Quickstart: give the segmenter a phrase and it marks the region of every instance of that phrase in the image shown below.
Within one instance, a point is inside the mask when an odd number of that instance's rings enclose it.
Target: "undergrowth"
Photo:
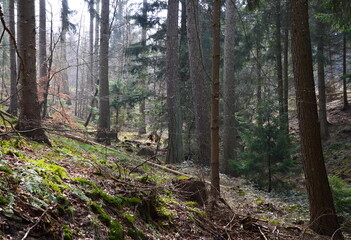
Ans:
[[[96,234],[104,236],[103,239],[124,239],[127,235],[134,239],[146,239],[144,231],[148,231],[144,224],[151,226],[156,231],[160,231],[164,228],[168,228],[176,213],[175,210],[168,209],[170,205],[179,205],[169,191],[153,191],[168,181],[167,176],[156,173],[148,166],[141,166],[142,174],[129,174],[127,167],[134,167],[138,162],[133,163],[130,156],[122,152],[109,150],[103,147],[72,141],[62,137],[51,137],[54,146],[50,148],[35,142],[13,139],[0,141],[0,156],[7,156],[0,161],[0,205],[7,209],[9,218],[15,217],[15,208],[18,201],[24,202],[29,206],[40,211],[51,209],[56,213],[61,222],[60,229],[62,238],[66,240],[74,239],[85,233],[83,230],[79,230],[71,224],[78,216],[83,206],[96,218],[96,229],[106,229],[106,231],[100,230]],[[114,182],[113,178],[118,180],[122,175],[125,183]],[[191,211],[196,214],[201,211],[192,206]],[[149,187],[137,189],[139,185]],[[22,196],[16,199],[15,195]]]

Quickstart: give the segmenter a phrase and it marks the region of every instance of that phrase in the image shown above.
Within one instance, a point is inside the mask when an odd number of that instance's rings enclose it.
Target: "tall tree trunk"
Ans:
[[[324,59],[324,44],[325,28],[324,23],[320,22],[322,21],[317,21],[318,36],[317,45],[317,55],[318,79],[319,101],[319,118],[320,124],[321,138],[325,140],[329,138],[329,134],[327,118],[326,100],[325,83]]]
[[[220,61],[220,26],[221,4],[221,0],[215,0],[213,7],[213,26],[212,59],[212,86],[211,109],[211,194],[213,198],[219,197],[220,193],[219,163],[219,95]]]
[[[48,90],[49,89],[46,89],[48,79],[47,66],[47,60],[46,39],[46,0],[40,0],[39,17],[39,81],[40,93],[42,96],[41,102],[41,106],[43,106],[45,102],[45,98],[44,96]],[[41,117],[45,118],[47,113],[43,111],[41,112],[46,114]]]
[[[10,93],[11,97],[10,98],[10,102],[9,113],[13,115],[17,115],[18,104],[17,83],[17,72],[16,55],[15,44],[11,38],[11,36],[9,40],[10,46],[10,86]],[[15,35],[15,23],[14,4],[14,0],[9,0],[9,28],[14,37]]]
[[[344,32],[343,35],[343,75],[346,75],[347,71],[346,59],[347,57],[347,43],[346,34],[348,34]],[[347,90],[347,80],[344,76],[343,81],[343,108],[344,110],[348,109],[349,105],[348,103]]]
[[[283,85],[282,64],[282,57],[281,36],[281,0],[276,0],[275,3],[275,9],[276,11],[275,16],[276,20],[275,33],[275,49],[276,65],[277,77],[278,89],[279,113],[281,123],[280,124],[281,128],[284,128],[283,123],[284,106],[283,99]]]
[[[188,46],[189,54],[190,76],[192,84],[193,99],[195,116],[196,135],[197,145],[197,161],[202,164],[209,165],[211,156],[210,149],[210,129],[209,106],[209,80],[205,74],[205,71],[203,63],[201,47],[198,13],[199,1],[197,0],[186,0],[187,16],[187,26]]]
[[[99,72],[99,68],[97,59],[99,59],[99,50],[100,34],[99,36],[100,30],[100,16],[96,16],[95,21],[95,30],[94,49],[94,59],[96,59],[94,62],[94,68],[93,66],[94,72],[94,73],[98,73]],[[96,10],[97,14],[100,14],[100,0],[96,0]],[[94,83],[95,87],[97,83],[98,86],[98,78],[97,76],[93,74],[94,76]],[[94,89],[95,91],[95,88]]]
[[[187,32],[186,25],[187,27],[186,20],[187,16],[186,15],[186,0],[180,0],[181,6],[181,15],[180,34],[180,77],[181,81],[185,83],[189,78],[188,69],[188,60],[187,41]]]
[[[333,203],[333,199],[329,185],[324,160],[321,141],[314,82],[313,76],[312,57],[308,17],[308,0],[291,0],[292,42],[293,67],[296,93],[296,103],[297,105],[303,161],[307,192],[309,200],[310,218],[310,227],[316,232],[323,235],[334,235],[334,239],[343,239],[339,227]]]
[[[178,20],[179,0],[168,0],[167,30],[167,51],[166,55],[167,61],[167,95],[168,117],[168,149],[166,163],[179,163],[183,161],[184,154],[183,151],[182,124],[180,101],[179,84],[179,70],[178,63],[179,59],[178,24]]]
[[[236,26],[235,15],[235,0],[226,0],[225,26],[224,53],[223,97],[223,103],[224,101],[223,110],[223,163],[221,167],[225,173],[230,173],[229,165],[229,161],[237,161],[236,150],[236,142],[237,128],[235,116],[236,108],[235,104],[236,98],[235,87],[236,89],[235,70],[234,68],[235,64],[235,30]]]
[[[95,85],[99,85],[99,80],[97,76],[96,75],[99,71],[99,65],[97,60],[93,61],[93,70],[91,74],[93,78],[93,88],[92,90],[94,93],[90,102],[90,108],[88,116],[85,123],[84,124],[85,127],[87,127],[89,123],[95,119],[95,115],[93,111],[93,107],[98,107],[98,102],[96,98],[98,94],[98,87]],[[96,15],[95,20],[95,33],[94,50],[94,54],[93,59],[99,59],[99,44],[100,36],[99,38],[100,22],[100,17]],[[100,0],[96,0],[96,13],[99,14],[100,10]]]
[[[138,131],[139,134],[145,134],[146,132],[146,117],[145,110],[146,106],[145,105],[146,103],[144,98],[140,103],[139,107],[140,119],[140,125]],[[143,0],[143,4],[142,15],[145,22],[143,22],[142,27],[142,35],[141,44],[144,49],[146,47],[147,21],[147,0]],[[145,77],[142,77],[141,82],[141,84],[143,88],[147,88],[146,81]]]
[[[82,14],[81,17],[79,26],[78,39],[76,51],[76,74],[75,91],[75,108],[74,112],[75,116],[78,116],[78,107],[80,99],[79,94],[79,55],[81,38],[81,34],[82,18]],[[90,53],[90,58],[92,55],[90,51]],[[89,39],[89,43],[90,45],[90,40],[92,39]],[[81,90],[83,91],[83,89],[81,86]],[[89,86],[89,81],[88,84],[85,84]],[[83,95],[83,92],[82,93]]]
[[[182,111],[184,129],[184,133],[187,132],[184,136],[184,152],[186,156],[192,155],[194,147],[192,143],[194,142],[194,137],[193,135],[195,127],[194,120],[194,112],[192,106],[193,102],[192,97],[192,84],[190,80],[189,71],[189,59],[187,39],[187,27],[186,4],[186,0],[180,0],[181,5],[180,38],[180,58],[179,62],[180,68],[180,80],[181,85],[180,90],[182,94],[181,101],[181,105],[185,111]]]
[[[90,15],[89,30],[89,69],[88,74],[89,72],[88,79],[88,83],[89,89],[92,93],[95,89],[95,85],[94,76],[93,71],[94,73],[94,0],[89,0],[88,5]]]
[[[289,17],[290,15],[289,0],[287,0],[285,5],[286,11],[284,25],[284,35],[283,39],[284,43],[284,47],[283,78],[283,123],[285,128],[285,132],[288,137],[289,131],[289,110],[288,106],[289,92],[289,52],[289,29],[290,21]]]
[[[62,66],[65,67],[67,66],[67,54],[66,41],[66,37],[69,27],[69,21],[68,17],[69,13],[69,9],[67,0],[62,0],[61,20],[62,22],[61,43],[61,61],[63,62]],[[67,98],[68,97],[67,101],[66,101],[68,105],[71,105],[70,93],[69,88],[69,81],[68,77],[67,70],[63,70],[61,73],[62,81],[62,93],[66,94]]]
[[[99,62],[100,66],[99,79],[99,115],[98,130],[97,139],[105,143],[106,144],[110,144],[110,140],[108,134],[110,131],[110,115],[109,92],[108,64],[109,38],[109,0],[101,0],[101,18],[100,41],[100,47]]]
[[[269,153],[267,157],[267,161],[268,177],[268,187],[267,192],[271,192],[272,190],[272,153],[271,155],[272,149],[272,139],[270,135],[270,133],[268,133],[267,140],[267,145],[268,149],[267,149]],[[268,126],[270,127],[271,124],[269,120],[268,121]]]
[[[42,106],[42,116],[44,119],[47,115],[48,105],[48,98],[50,85],[50,81],[52,80],[51,72],[53,60],[54,48],[54,43],[53,34],[54,36],[53,29],[53,15],[51,12],[50,29],[50,34],[49,53],[50,53],[47,58],[47,72],[46,70],[47,75],[46,77],[47,81],[45,82],[46,84],[44,87],[43,99]]]
[[[23,131],[22,134],[27,136],[36,141],[44,142],[50,144],[45,132],[41,126],[40,107],[39,107],[37,86],[36,77],[36,58],[35,23],[35,14],[34,1],[19,0],[17,4],[18,18],[18,36],[17,40],[20,57],[20,78],[19,76],[20,84],[20,110],[18,122],[16,126],[16,130]]]
[[[262,80],[261,63],[261,47],[259,39],[256,39],[256,57],[257,61],[256,61],[257,79],[257,88],[256,92],[257,104],[257,109],[260,104],[261,104],[262,98]]]
[[[332,36],[331,32],[327,35],[329,36],[328,41],[328,55],[329,59],[330,73],[330,77],[329,82],[330,80],[333,84],[334,82],[334,62],[332,48]]]

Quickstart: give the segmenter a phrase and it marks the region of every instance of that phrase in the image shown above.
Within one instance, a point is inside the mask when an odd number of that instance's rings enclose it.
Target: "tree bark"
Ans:
[[[179,163],[183,161],[184,157],[183,148],[182,127],[182,123],[180,103],[179,82],[179,56],[178,27],[178,22],[179,0],[168,0],[167,30],[167,50],[166,54],[167,62],[167,95],[168,117],[168,149],[166,161],[168,163]]]
[[[219,166],[219,87],[220,65],[220,24],[221,4],[221,0],[215,0],[213,6],[213,31],[212,54],[212,86],[211,109],[211,194],[213,198],[218,198],[220,195],[220,189]]]
[[[18,111],[18,104],[17,83],[17,72],[16,55],[15,44],[11,38],[12,37],[9,37],[10,49],[10,96],[11,94],[10,100],[9,113],[16,116]],[[15,23],[14,4],[14,0],[9,0],[9,28],[13,36],[15,36]]]
[[[197,146],[197,162],[201,164],[209,165],[211,157],[210,148],[210,134],[209,101],[209,80],[205,74],[205,71],[203,63],[201,47],[198,13],[199,1],[197,0],[186,0],[187,16],[187,28],[188,44],[189,56],[190,78],[192,85],[193,100],[195,116],[195,122]]]
[[[324,59],[324,41],[325,29],[324,25],[321,21],[317,21],[318,36],[317,45],[317,57],[318,79],[319,101],[319,117],[320,125],[321,137],[324,141],[325,140],[329,138],[329,134],[327,118],[326,100],[325,83]]]
[[[229,161],[237,161],[236,147],[237,143],[236,142],[237,128],[235,116],[236,108],[236,95],[235,90],[236,86],[235,71],[235,54],[234,56],[235,48],[235,28],[236,30],[235,8],[236,0],[226,0],[225,27],[224,50],[223,89],[223,103],[224,101],[223,110],[223,163],[221,167],[225,173],[230,173],[229,165]]]
[[[109,88],[108,67],[109,59],[108,61],[109,39],[109,0],[101,0],[101,18],[100,41],[100,54],[99,62],[100,66],[99,79],[99,113],[98,132],[97,137],[98,141],[103,142],[108,145],[110,144],[110,140],[108,134],[110,131],[110,116],[109,93]]]
[[[296,99],[298,114],[303,161],[307,192],[309,200],[310,218],[310,228],[319,234],[332,236],[334,234],[334,239],[343,239],[341,232],[339,230],[339,226],[333,203],[333,199],[329,185],[323,156],[319,125],[317,111],[317,107],[313,74],[311,44],[308,17],[308,0],[291,0],[292,40],[292,45],[293,67],[296,92]]]
[[[34,1],[24,0],[19,0],[17,4],[18,18],[18,42],[19,53],[21,57],[20,64],[19,81],[20,79],[20,110],[18,122],[15,128],[23,133],[22,134],[36,141],[44,142],[50,145],[50,143],[41,125],[40,109],[38,99],[38,95],[36,77],[36,51],[35,44],[36,46],[35,35],[35,14]]]

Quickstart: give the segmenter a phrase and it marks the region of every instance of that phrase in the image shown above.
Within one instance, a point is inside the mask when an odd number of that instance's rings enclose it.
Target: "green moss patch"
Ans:
[[[73,235],[68,225],[64,225],[62,226],[63,232],[63,239],[66,240],[71,240],[73,239]]]
[[[116,221],[112,221],[111,223],[110,230],[108,236],[110,240],[123,240],[124,238],[124,232],[120,223]]]
[[[4,166],[0,166],[0,171],[3,172],[4,172],[8,174],[13,174],[13,171],[10,169]]]

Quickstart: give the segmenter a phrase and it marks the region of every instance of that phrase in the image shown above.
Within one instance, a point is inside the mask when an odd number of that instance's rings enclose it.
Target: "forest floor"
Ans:
[[[134,139],[133,135],[127,135],[123,142],[113,143],[110,148],[92,142],[92,138],[87,134],[79,133],[82,129],[55,125],[56,123],[48,121],[46,125],[52,143],[52,147],[23,139],[13,133],[4,132],[0,134],[0,239],[146,239],[272,239],[330,239],[314,234],[308,227],[308,205],[304,192],[298,190],[283,194],[265,192],[256,189],[244,179],[221,175],[221,199],[214,203],[207,195],[209,169],[200,167],[187,162],[174,166],[162,165],[162,148],[157,158],[149,150],[156,145],[148,141],[146,136],[140,139]],[[330,173],[351,182],[351,111],[341,111],[340,102],[335,101],[328,106],[331,135],[330,140],[324,144],[327,168]],[[304,184],[302,174],[295,179],[300,185]]]

